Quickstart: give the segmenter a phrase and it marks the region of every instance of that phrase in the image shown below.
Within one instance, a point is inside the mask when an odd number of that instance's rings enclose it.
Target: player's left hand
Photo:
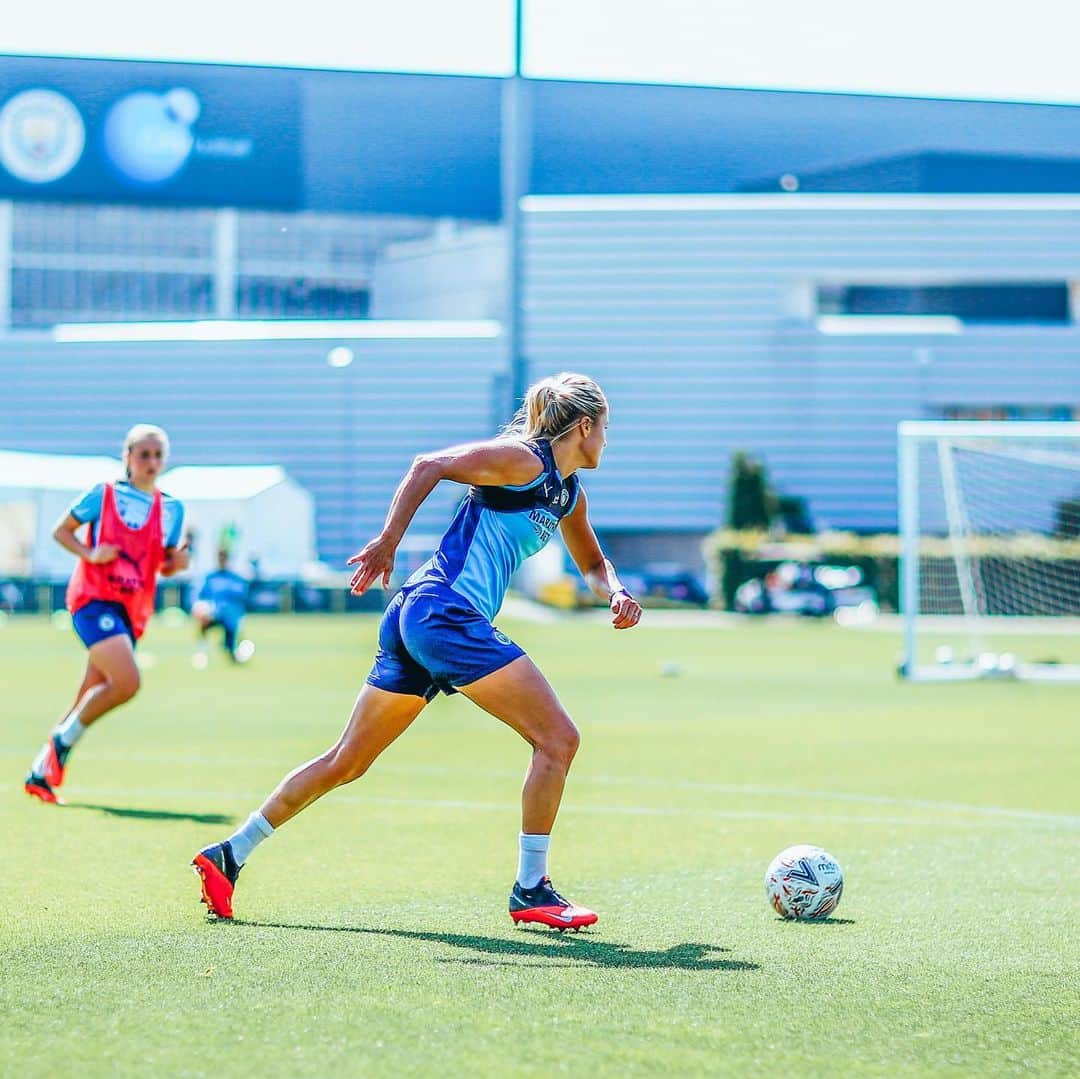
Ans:
[[[631,628],[638,624],[642,613],[642,609],[636,600],[625,591],[620,591],[612,595],[610,602],[610,609],[612,613],[612,623],[615,629]]]
[[[176,548],[167,553],[162,564],[160,572],[163,577],[170,577],[187,569],[190,564],[190,552],[185,548]]]
[[[189,568],[191,560],[190,551],[186,546],[175,550],[171,553],[170,560],[170,567],[173,573],[181,572]]]

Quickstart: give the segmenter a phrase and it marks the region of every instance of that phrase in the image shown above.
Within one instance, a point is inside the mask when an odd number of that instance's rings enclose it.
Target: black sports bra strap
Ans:
[[[534,439],[524,443],[540,460],[543,466],[543,472],[522,491],[502,486],[473,486],[469,492],[470,499],[478,504],[497,511],[509,512],[543,508],[562,516],[574,493],[576,485],[568,481],[562,481],[559,475],[549,439]],[[564,490],[569,493],[565,499],[561,496]]]

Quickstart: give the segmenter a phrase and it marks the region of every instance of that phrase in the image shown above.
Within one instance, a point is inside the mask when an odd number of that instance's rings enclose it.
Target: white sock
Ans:
[[[255,847],[264,839],[273,834],[274,830],[267,820],[258,812],[253,812],[246,821],[228,840],[231,845],[234,858],[238,865],[243,865],[246,861]]]
[[[35,776],[44,777],[45,760],[49,749],[48,741],[42,748],[33,760],[31,764],[31,774]]]
[[[69,748],[74,745],[86,730],[79,720],[77,711],[73,711],[65,720],[60,723],[53,733],[58,734],[62,744]],[[52,734],[31,764],[31,773],[40,776],[44,775],[45,762],[52,739]]]
[[[532,889],[547,873],[547,863],[550,840],[550,835],[520,833],[519,838],[519,860],[516,880],[524,889]]]
[[[80,715],[78,711],[73,711],[58,727],[56,731],[63,745],[69,748],[75,745],[87,729],[80,721]]]

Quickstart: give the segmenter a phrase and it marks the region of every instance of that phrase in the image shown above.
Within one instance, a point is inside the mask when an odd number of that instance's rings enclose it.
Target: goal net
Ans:
[[[919,680],[984,677],[1080,680],[1080,423],[952,421],[902,423],[899,428],[899,472],[901,544],[901,602],[905,633],[904,676]]]

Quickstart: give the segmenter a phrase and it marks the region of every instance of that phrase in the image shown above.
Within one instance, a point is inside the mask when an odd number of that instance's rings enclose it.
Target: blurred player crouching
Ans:
[[[249,583],[245,578],[229,569],[229,552],[223,549],[218,551],[218,568],[205,577],[191,610],[192,616],[199,628],[199,645],[191,663],[197,669],[205,669],[209,663],[209,649],[208,634],[211,629],[219,627],[223,630],[223,647],[229,659],[235,663],[245,663],[254,656],[255,647],[251,640],[239,640],[240,624],[245,612]]]

